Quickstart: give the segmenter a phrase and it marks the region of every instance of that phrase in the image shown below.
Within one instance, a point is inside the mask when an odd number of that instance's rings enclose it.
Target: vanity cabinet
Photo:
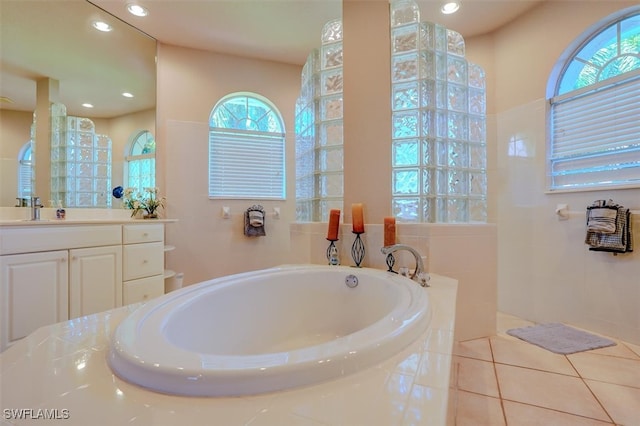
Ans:
[[[74,225],[68,222],[63,224],[49,224],[22,226],[0,226],[0,352],[16,341],[24,337],[42,326],[100,312],[124,305],[148,300],[164,294],[164,223],[157,223]]]

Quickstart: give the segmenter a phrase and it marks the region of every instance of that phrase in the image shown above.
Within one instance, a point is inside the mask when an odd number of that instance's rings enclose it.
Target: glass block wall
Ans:
[[[440,25],[420,21],[420,9],[413,0],[399,0],[391,3],[391,71],[392,97],[391,101],[392,129],[390,154],[392,163],[392,212],[401,222],[487,222],[486,196],[487,190],[486,165],[486,111],[485,78],[483,68],[465,60],[465,44],[461,35]],[[330,208],[342,209],[343,191],[342,52],[342,27],[340,19],[328,23],[323,29],[321,47],[310,54],[303,68],[301,93],[296,103],[296,196],[298,221],[327,221]]]
[[[427,22],[420,22],[420,10],[412,0],[392,1],[391,8],[392,150],[392,211],[400,222],[487,222],[486,196],[487,190],[486,165],[486,117],[485,77],[483,69],[465,60],[465,44],[461,35],[442,26]]]
[[[296,221],[327,221],[330,209],[335,208],[342,209],[343,199],[343,85],[342,62],[342,24],[340,20],[332,20],[324,26],[321,36],[321,46],[310,53],[302,71],[301,92],[296,104],[295,119],[296,145]]]
[[[64,105],[52,104],[51,164],[51,200],[55,202],[61,201],[65,207],[111,207],[111,173],[112,155],[111,140],[108,136],[96,134],[93,121],[87,118],[67,116]]]

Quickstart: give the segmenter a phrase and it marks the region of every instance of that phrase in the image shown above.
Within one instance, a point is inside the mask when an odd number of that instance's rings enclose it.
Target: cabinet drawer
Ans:
[[[154,224],[150,225],[144,224],[138,224],[134,225],[123,225],[123,244],[147,243],[148,242],[164,241],[164,224]]]
[[[121,225],[92,225],[86,226],[64,225],[33,225],[29,227],[3,228],[0,234],[0,254],[11,254],[58,250],[65,250],[71,248],[78,248],[117,245],[122,243]]]
[[[149,277],[125,282],[123,288],[123,304],[126,305],[141,302],[145,302],[153,298],[158,297],[164,294],[164,282],[163,275],[156,275],[158,276]]]
[[[156,243],[136,244],[127,245],[123,246],[123,281],[156,275],[163,274],[164,266],[164,244],[161,242],[154,242]]]

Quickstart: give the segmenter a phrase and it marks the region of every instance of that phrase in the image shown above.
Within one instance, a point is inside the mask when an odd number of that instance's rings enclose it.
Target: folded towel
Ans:
[[[249,222],[251,226],[258,227],[263,225],[264,221],[264,213],[261,211],[249,211],[248,216],[249,214]]]
[[[633,247],[631,223],[632,223],[630,210],[616,204],[609,200],[609,203],[600,201],[594,202],[594,206],[588,207],[587,214],[587,220],[589,224],[591,210],[599,209],[606,207],[613,210],[616,214],[615,223],[615,232],[602,232],[593,230],[587,225],[587,234],[585,239],[585,243],[590,246],[589,250],[596,251],[604,251],[616,253],[623,253],[633,251]]]
[[[618,213],[618,207],[588,207],[587,222],[587,229],[590,231],[610,234],[616,232],[616,220]]]

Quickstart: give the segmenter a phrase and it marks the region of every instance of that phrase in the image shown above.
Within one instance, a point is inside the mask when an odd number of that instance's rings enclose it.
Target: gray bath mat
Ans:
[[[616,343],[608,339],[598,336],[558,323],[549,323],[526,327],[507,330],[508,334],[558,354],[570,354],[583,351],[616,345]]]

